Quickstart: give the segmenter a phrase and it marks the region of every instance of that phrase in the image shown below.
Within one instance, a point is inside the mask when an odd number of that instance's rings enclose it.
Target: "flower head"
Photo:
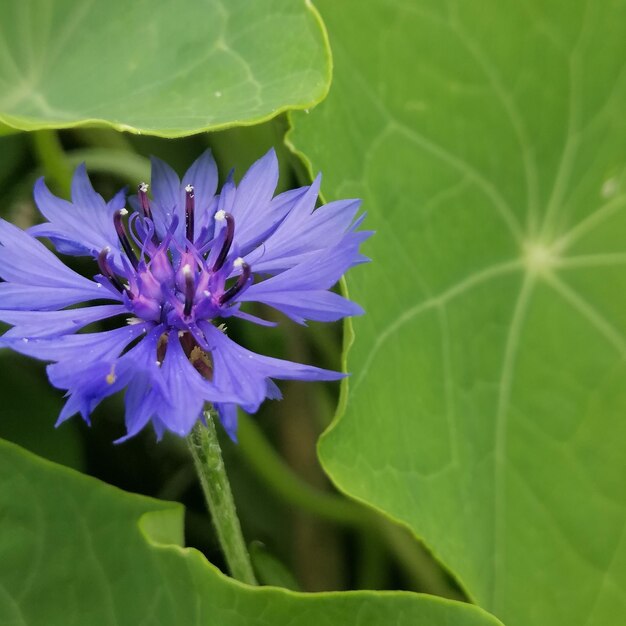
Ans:
[[[0,343],[28,355],[51,362],[47,370],[52,384],[68,393],[58,424],[79,412],[88,423],[91,411],[107,396],[125,388],[127,438],[136,434],[151,421],[159,437],[166,430],[185,436],[201,416],[204,403],[212,403],[229,435],[235,436],[237,406],[253,414],[266,398],[281,398],[273,379],[336,380],[339,373],[256,354],[229,339],[224,323],[233,316],[261,325],[274,325],[245,311],[245,302],[257,301],[275,308],[300,324],[308,320],[330,321],[362,313],[360,307],[329,290],[347,269],[366,260],[359,252],[359,246],[371,233],[357,230],[362,218],[355,219],[360,203],[356,199],[333,202],[315,209],[320,181],[319,176],[312,185],[273,196],[278,178],[278,166],[273,150],[254,164],[237,186],[230,176],[217,195],[217,168],[209,150],[193,164],[181,180],[165,162],[152,158],[151,199],[148,184],[140,183],[137,194],[127,199],[124,189],[106,203],[92,187],[83,164],[74,172],[71,203],[52,195],[41,178],[34,187],[35,202],[47,221],[25,232],[0,219],[0,320],[14,326],[0,338]],[[35,238],[48,237],[62,254],[93,256],[99,271],[91,281],[72,270]],[[119,327],[112,330],[76,333],[88,325],[107,318],[119,318]]]

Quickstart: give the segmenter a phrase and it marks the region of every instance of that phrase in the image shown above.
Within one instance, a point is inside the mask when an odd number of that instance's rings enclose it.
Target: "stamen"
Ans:
[[[193,337],[190,332],[186,331],[179,331],[178,335],[180,343],[187,357],[189,356],[196,343]]]
[[[218,256],[211,271],[216,272],[223,266],[231,247],[234,235],[235,223],[232,215],[220,209],[215,215],[215,221],[226,221],[226,231],[225,238]]]
[[[138,185],[138,194],[140,206],[145,219],[146,217],[152,223],[148,225],[148,233],[153,244],[158,247],[159,241],[154,226],[154,219],[152,214],[149,200],[147,194],[149,187],[147,183],[143,182]]]
[[[116,212],[113,219],[116,232],[124,250],[135,270],[137,270],[139,263],[126,232],[122,219],[129,212],[124,208]]]
[[[251,276],[251,267],[240,257],[235,260],[234,265],[236,267],[241,267],[242,273],[238,278],[236,283],[220,296],[218,304],[223,305],[238,295],[248,283]]]
[[[193,271],[190,265],[186,264],[182,269],[185,282],[185,300],[183,313],[185,317],[190,316],[192,310],[195,291],[195,283]]]
[[[185,187],[186,197],[185,211],[186,221],[186,237],[192,244],[194,240],[194,210],[195,206],[194,195],[194,187],[189,184]]]
[[[108,261],[108,257],[111,251],[110,247],[103,248],[99,254],[97,260],[98,266],[102,275],[110,281],[120,292],[124,291],[124,288],[121,282],[113,272]]]
[[[143,182],[138,185],[138,195],[141,209],[145,217],[152,219],[152,215],[148,197],[147,192],[149,187],[147,183]]]
[[[106,382],[108,385],[112,385],[116,382],[117,378],[115,371],[115,365],[112,365],[110,370],[106,377],[105,378]]]
[[[213,364],[210,355],[208,354],[197,345],[195,345],[188,356],[191,363],[198,372],[207,380],[212,380],[213,376]]]
[[[143,227],[139,213],[133,211],[133,213],[128,221],[128,232],[132,240],[142,253],[145,246],[146,238],[146,231]]]
[[[163,333],[159,338],[157,345],[157,362],[162,363],[165,357],[169,338],[167,333]]]

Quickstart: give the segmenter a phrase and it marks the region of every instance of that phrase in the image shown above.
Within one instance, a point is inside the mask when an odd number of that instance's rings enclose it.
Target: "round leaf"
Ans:
[[[344,385],[344,409],[321,443],[320,454],[327,471],[342,490],[408,524],[458,577],[473,599],[511,626],[605,626],[626,612],[626,490],[626,210],[626,3],[547,0],[372,2],[361,12],[358,1],[319,2],[334,47],[336,72],[330,97],[308,117],[296,115],[293,142],[325,176],[325,191],[332,197],[363,196],[370,227],[377,231],[366,250],[374,263],[349,273],[349,294],[368,311],[353,322],[356,339],[346,366],[353,374]]]
[[[0,23],[0,124],[17,129],[66,128],[81,125],[110,126],[119,130],[170,137],[174,137],[236,125],[257,123],[287,109],[312,107],[325,96],[330,80],[330,62],[326,36],[316,11],[304,0],[259,0],[255,2],[210,0],[188,0],[184,2],[55,0],[5,0]]]

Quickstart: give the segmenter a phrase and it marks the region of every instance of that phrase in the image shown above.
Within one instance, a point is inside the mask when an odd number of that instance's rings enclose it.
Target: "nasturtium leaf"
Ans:
[[[312,107],[325,96],[330,80],[330,57],[323,26],[311,4],[304,0],[228,0],[192,0],[169,2],[111,0],[106,2],[75,0],[4,0],[0,22],[0,124],[23,130],[72,127],[79,125],[104,125],[127,131],[173,137],[239,124],[251,124],[275,115],[284,109]]]
[[[377,231],[367,250],[374,262],[348,276],[349,294],[368,311],[354,322],[355,342],[348,356],[343,408],[319,447],[323,464],[340,489],[406,523],[454,573],[474,600],[511,626],[600,626],[616,623],[626,612],[626,255],[626,1],[545,0],[413,1],[372,0],[365,11],[357,0],[319,0],[334,52],[335,72],[330,97],[309,116],[294,114],[293,143],[325,177],[324,190],[329,197],[363,196],[369,226]]]
[[[98,481],[36,457],[11,444],[0,442],[0,623],[7,626],[91,626],[110,625],[179,626],[183,625],[232,626],[415,626],[497,626],[501,623],[477,607],[417,594],[368,592],[305,594],[274,588],[250,588],[223,575],[196,550],[182,548],[182,506],[126,493]]]

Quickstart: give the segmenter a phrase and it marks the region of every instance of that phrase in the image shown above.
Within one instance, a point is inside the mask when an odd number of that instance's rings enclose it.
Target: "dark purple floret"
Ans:
[[[126,209],[121,209],[114,214],[113,222],[115,230],[124,251],[128,259],[132,264],[135,269],[137,269],[139,263],[126,232],[123,221],[123,217],[129,213]]]
[[[194,241],[194,187],[190,184],[185,187],[185,213],[186,235],[187,241]]]
[[[252,276],[250,267],[241,257],[235,260],[234,266],[241,268],[241,273],[236,283],[220,296],[219,301],[220,305],[224,305],[235,298],[239,294],[251,283]]]
[[[114,273],[108,261],[108,258],[111,250],[107,245],[99,254],[97,258],[98,266],[102,275],[108,280],[109,280],[113,287],[117,289],[120,293],[124,291],[122,284]]]
[[[152,219],[149,200],[147,194],[149,187],[145,182],[141,182],[138,187],[138,197],[140,206],[144,216],[147,218]]]
[[[213,271],[216,272],[221,269],[226,259],[231,247],[233,241],[234,235],[235,224],[233,216],[221,210],[216,213],[215,218],[216,221],[225,223],[224,234],[223,239],[219,248],[219,253],[213,265]]]

